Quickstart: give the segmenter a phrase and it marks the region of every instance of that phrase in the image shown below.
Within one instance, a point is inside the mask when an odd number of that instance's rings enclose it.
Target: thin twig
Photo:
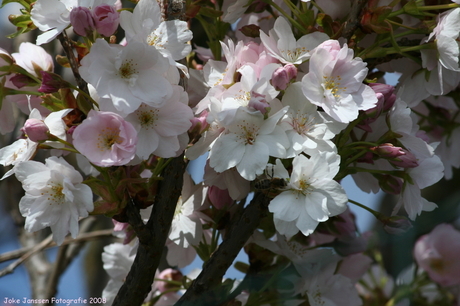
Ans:
[[[363,9],[369,0],[354,0],[352,6],[351,10],[349,14],[348,19],[345,24],[345,28],[342,35],[345,38],[349,41],[358,27],[360,23],[361,18]]]
[[[32,248],[24,254],[17,260],[9,265],[7,267],[0,271],[0,277],[4,276],[13,272],[16,267],[17,267],[25,261],[31,256],[41,251],[47,247],[48,245],[52,243],[52,235],[50,235],[40,243]]]
[[[63,32],[57,36],[64,50],[69,61],[70,66],[73,74],[77,83],[78,87],[87,94],[89,95],[87,84],[82,78],[79,72],[79,66],[76,58],[74,54],[72,45],[65,31]]]
[[[114,230],[110,229],[105,230],[101,230],[95,231],[88,233],[81,234],[74,239],[68,236],[61,245],[66,245],[75,243],[88,241],[104,237],[112,236]],[[26,247],[20,249],[0,254],[0,263],[3,262],[19,258],[34,248],[35,247]],[[47,245],[43,250],[56,246],[55,242],[53,241]]]
[[[71,244],[61,245],[50,275],[50,278],[47,286],[46,295],[50,299],[57,294],[57,287],[61,276],[74,259],[85,245],[85,241],[79,241]],[[80,233],[84,233],[89,232],[96,222],[96,217],[90,217],[82,220],[80,227]]]

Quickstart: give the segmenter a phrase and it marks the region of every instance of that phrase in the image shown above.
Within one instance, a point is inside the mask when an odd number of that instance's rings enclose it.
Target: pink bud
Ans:
[[[375,174],[375,175],[378,179],[380,188],[385,192],[391,194],[396,195],[400,194],[402,189],[403,183],[401,179],[390,175],[383,175]]]
[[[252,91],[250,100],[248,103],[248,107],[258,110],[263,114],[265,114],[270,107],[270,105],[266,102],[265,95],[259,94],[255,92],[253,92]]]
[[[218,209],[223,209],[227,207],[229,207],[233,204],[233,200],[230,196],[228,190],[229,189],[222,190],[215,186],[210,186],[208,189],[208,196],[210,201],[212,205]]]
[[[39,92],[46,93],[50,93],[57,92],[60,88],[64,88],[69,86],[71,84],[69,84],[65,81],[58,75],[53,73],[44,71],[43,70],[39,73],[41,73],[42,79],[42,83],[38,90]]]
[[[116,233],[120,233],[124,234],[125,238],[124,236],[123,244],[127,244],[131,242],[135,237],[136,239],[136,235],[133,228],[131,227],[129,223],[120,222],[115,220],[116,219],[112,219],[114,226],[113,231],[117,237]]]
[[[401,155],[395,159],[389,160],[393,165],[404,168],[414,168],[418,166],[419,165],[415,155],[408,151],[403,149],[405,153],[404,155]]]
[[[49,129],[43,121],[35,118],[31,118],[27,120],[26,121],[23,128],[22,129],[23,131],[31,141],[38,142],[43,141],[48,139],[48,135]]]
[[[95,21],[96,27],[97,32],[107,37],[111,36],[117,29],[119,24],[119,14],[115,8],[106,4],[101,5],[97,6],[93,9],[93,16]]]
[[[389,160],[393,165],[404,168],[413,168],[418,166],[418,162],[415,156],[411,152],[400,147],[396,147],[390,143],[386,143],[375,147],[371,148],[375,153],[381,157]]]
[[[32,79],[25,75],[20,74],[16,74],[9,78],[9,80],[13,83],[13,85],[19,89],[28,85],[32,85],[32,86],[36,84],[36,82],[32,80]]]
[[[169,268],[168,268],[164,270],[159,274],[157,284],[158,282],[157,289],[161,292],[165,292],[165,291],[177,288],[178,291],[180,288],[180,286],[171,283],[170,281],[178,282],[182,281],[183,274],[180,271]]]
[[[377,95],[379,93],[383,95],[383,105],[382,110],[384,111],[388,111],[393,105],[396,99],[396,95],[394,94],[394,90],[395,90],[394,86],[389,85],[380,83],[370,83],[369,85],[374,91]],[[379,99],[379,103],[381,102]]]
[[[207,123],[207,119],[208,113],[205,109],[204,111],[200,113],[199,117],[193,117],[195,118],[191,119],[192,125],[190,129],[188,130],[192,131],[196,131],[200,133],[200,134],[210,125]]]
[[[272,75],[272,79],[271,82],[273,86],[274,86],[276,90],[285,90],[290,83],[297,77],[297,69],[295,65],[291,64],[288,64],[283,67],[280,67],[275,70]]]
[[[384,144],[371,148],[372,152],[373,151],[381,157],[386,158],[395,158],[405,154],[404,150],[400,147],[395,147],[393,144],[389,143],[384,143]]]
[[[383,227],[386,232],[390,234],[399,235],[406,233],[407,231],[413,227],[410,221],[407,217],[401,216],[392,216],[385,220],[384,221],[384,227]]]
[[[86,7],[80,6],[72,9],[70,13],[70,20],[74,30],[74,32],[83,37],[90,36],[95,28],[96,28],[91,11]]]
[[[414,247],[414,256],[417,264],[425,270],[434,281],[444,286],[451,286],[460,284],[460,262],[458,259],[460,252],[460,232],[451,225],[449,224],[440,224],[433,229],[430,233],[419,238]]]

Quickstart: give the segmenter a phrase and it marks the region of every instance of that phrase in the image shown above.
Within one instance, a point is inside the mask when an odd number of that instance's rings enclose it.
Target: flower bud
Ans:
[[[270,105],[266,102],[265,95],[259,94],[255,92],[253,92],[252,91],[250,100],[248,103],[248,107],[258,110],[263,114],[265,114],[270,107]]]
[[[70,84],[64,80],[58,75],[53,73],[44,71],[43,70],[39,73],[41,73],[42,79],[42,83],[38,90],[39,92],[46,93],[53,93],[58,91],[59,89],[68,87]]]
[[[23,128],[22,129],[23,131],[31,141],[38,142],[43,141],[48,139],[48,135],[49,129],[43,121],[35,118],[31,118],[27,120],[26,121]]]
[[[384,225],[384,229],[387,233],[396,235],[400,235],[403,234],[409,230],[413,227],[410,221],[407,217],[401,216],[393,216],[383,221]]]
[[[418,162],[415,156],[411,152],[400,147],[396,147],[390,143],[386,143],[370,149],[374,151],[374,152],[381,157],[389,160],[389,162],[396,166],[404,168],[413,168],[418,166]]]
[[[188,130],[197,132],[200,134],[210,125],[207,123],[207,119],[208,113],[205,109],[204,111],[200,113],[199,117],[193,117],[195,118],[191,119],[192,125],[190,129]]]
[[[375,175],[378,179],[379,185],[382,190],[387,193],[391,194],[396,195],[400,194],[402,189],[403,183],[401,179],[390,175],[385,175],[375,174]]]
[[[230,197],[228,189],[222,190],[215,186],[210,186],[208,189],[208,196],[211,203],[214,207],[218,209],[222,209],[230,207],[233,203],[233,199]]]
[[[157,288],[160,292],[164,292],[168,290],[180,289],[180,286],[171,283],[171,281],[177,282],[181,282],[182,280],[183,275],[180,271],[169,268],[168,268],[164,270],[159,274],[157,284]]]
[[[285,90],[290,83],[297,77],[297,69],[295,65],[291,64],[288,64],[283,67],[280,67],[275,70],[272,75],[272,79],[271,82],[273,86],[274,86],[276,90]]]
[[[396,158],[400,156],[405,154],[404,150],[400,147],[395,147],[393,144],[389,143],[384,143],[384,144],[371,148],[372,151],[378,155],[383,158]]]
[[[93,18],[92,14],[89,8],[81,6],[72,9],[70,13],[70,20],[73,27],[74,32],[83,37],[90,36],[96,27]]]
[[[36,84],[32,79],[25,75],[21,74],[16,74],[9,79],[13,84],[16,88],[20,89],[28,85],[32,85],[32,86]]]
[[[112,35],[117,30],[119,23],[119,14],[115,8],[106,4],[101,5],[97,6],[93,9],[93,16],[95,23],[97,32],[102,35],[108,37]]]

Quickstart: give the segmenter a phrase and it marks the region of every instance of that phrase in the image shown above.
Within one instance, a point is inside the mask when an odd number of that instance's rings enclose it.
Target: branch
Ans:
[[[67,245],[69,244],[88,241],[104,237],[110,237],[113,233],[113,229],[109,229],[105,230],[101,230],[95,231],[88,233],[81,234],[74,239],[68,236],[64,241],[61,246]],[[19,258],[34,248],[35,247],[25,247],[20,249],[0,254],[0,263],[3,262]],[[42,250],[45,250],[56,246],[56,242],[52,241]]]
[[[47,287],[46,294],[49,300],[56,295],[58,283],[61,276],[73,260],[79,253],[81,249],[85,246],[85,241],[81,241],[75,242],[71,244],[61,245],[59,249],[57,257],[50,275],[50,279]],[[96,222],[96,217],[85,218],[81,223],[80,230],[81,233],[89,232]]]
[[[229,232],[228,239],[222,242],[218,249],[214,253],[210,259],[205,263],[202,271],[198,277],[194,280],[189,288],[174,306],[190,306],[188,305],[213,306],[218,305],[227,297],[222,295],[216,290],[221,285],[223,276],[247,241],[256,229],[261,219],[266,215],[269,198],[262,193],[257,193],[251,202],[244,210],[240,218],[233,223]]]
[[[345,28],[342,35],[345,38],[349,41],[353,35],[353,34],[358,27],[360,23],[363,8],[367,3],[370,0],[354,0],[352,6],[348,19],[345,24]]]
[[[37,245],[36,245],[22,255],[18,260],[7,266],[7,267],[0,271],[0,277],[4,276],[13,272],[16,267],[17,267],[33,255],[41,251],[51,244],[52,242],[52,234],[45,239]]]
[[[151,290],[151,286],[153,282],[155,273],[158,267],[170,229],[176,206],[180,195],[183,182],[183,175],[185,171],[185,163],[183,153],[180,156],[173,159],[166,167],[163,174],[164,179],[159,182],[158,190],[149,220],[144,227],[137,226],[142,230],[142,235],[148,235],[149,239],[139,239],[139,245],[135,260],[125,281],[114,300],[113,306],[126,306],[141,305],[147,295]],[[134,205],[127,204],[127,214],[130,224],[138,222]]]
[[[64,30],[64,32],[63,32],[57,36],[64,50],[69,61],[69,62],[71,69],[76,81],[79,88],[89,95],[87,84],[82,78],[79,72],[79,65],[75,56],[73,52],[73,48],[69,40]]]

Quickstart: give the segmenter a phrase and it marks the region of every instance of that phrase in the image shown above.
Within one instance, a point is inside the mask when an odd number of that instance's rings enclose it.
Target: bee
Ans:
[[[274,177],[273,173],[274,171],[272,167],[272,174],[270,175],[266,173],[267,178],[263,178],[258,180],[254,183],[254,188],[255,190],[263,193],[272,198],[279,194],[280,190],[284,189],[287,187],[287,183],[285,179],[281,178]]]

